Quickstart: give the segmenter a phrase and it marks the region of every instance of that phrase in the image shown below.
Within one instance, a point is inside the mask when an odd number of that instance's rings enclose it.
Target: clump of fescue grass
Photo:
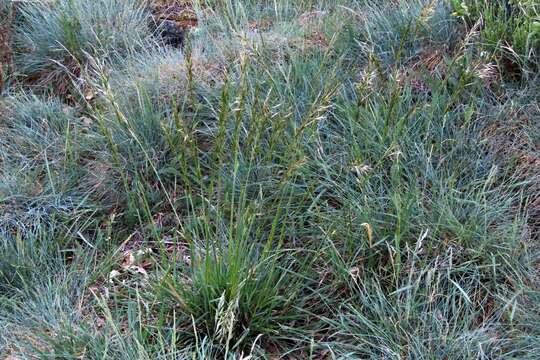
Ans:
[[[258,344],[258,337],[267,344],[283,336],[283,330],[291,320],[306,322],[306,316],[296,309],[304,299],[297,298],[297,293],[305,287],[305,280],[294,273],[307,265],[296,250],[285,250],[285,246],[300,239],[303,223],[301,216],[302,209],[309,206],[310,195],[300,190],[306,186],[300,178],[296,187],[297,173],[302,166],[303,140],[309,136],[328,110],[330,100],[335,94],[335,79],[321,71],[316,60],[307,67],[317,69],[312,78],[322,85],[327,78],[325,93],[320,94],[310,85],[297,90],[297,96],[313,99],[311,106],[301,106],[289,100],[282,107],[293,110],[293,115],[270,120],[270,114],[263,115],[270,103],[259,100],[258,93],[266,92],[281,75],[278,70],[272,76],[276,76],[260,88],[256,81],[261,74],[260,70],[245,63],[236,75],[240,82],[223,84],[219,96],[201,96],[196,90],[202,80],[198,77],[188,78],[194,83],[177,94],[172,92],[168,111],[162,111],[167,104],[156,103],[147,94],[156,92],[154,82],[141,82],[135,87],[143,101],[128,109],[104,77],[103,97],[110,109],[99,120],[104,136],[110,139],[109,148],[116,158],[128,192],[135,188],[139,199],[133,199],[137,218],[149,224],[148,239],[160,243],[160,231],[152,216],[155,205],[172,208],[178,230],[173,240],[190,246],[191,266],[162,263],[166,275],[146,296],[150,304],[170,303],[168,313],[179,307],[178,321],[183,324],[192,321],[195,332],[179,330],[179,342],[203,336],[210,338],[223,352],[245,350]],[[163,194],[159,205],[146,188],[147,175]],[[287,98],[287,87],[275,88],[280,96],[272,102]],[[133,111],[150,111],[153,117],[135,118]],[[180,118],[182,108],[195,112],[187,118]],[[145,130],[132,121],[142,120],[142,126],[154,125],[151,130]],[[133,160],[138,157],[142,162],[133,166]],[[296,65],[301,71],[304,67],[298,59]],[[195,91],[196,97],[190,97],[189,91]],[[267,148],[276,149],[272,153],[265,152]],[[171,174],[162,171],[166,165]],[[107,89],[113,92],[107,97]]]
[[[460,30],[456,20],[451,16],[451,10],[445,1],[428,1],[421,0],[409,2],[397,2],[373,3],[367,2],[354,14],[359,22],[355,30],[357,55],[366,61],[369,54],[375,54],[384,64],[391,65],[397,62],[406,63],[418,57],[424,49],[431,50],[438,47],[453,48],[459,38]]]
[[[51,221],[56,217],[62,217],[69,221],[94,211],[99,207],[91,204],[92,195],[95,189],[87,187],[85,167],[90,158],[96,159],[95,155],[89,155],[89,148],[94,148],[99,142],[81,118],[77,117],[75,110],[63,104],[56,98],[42,98],[26,93],[19,93],[6,98],[0,113],[0,160],[2,164],[0,194],[2,229],[16,231],[39,221],[43,225]]]
[[[214,220],[213,209],[208,209],[208,218],[201,218],[192,228],[185,230],[192,232],[188,237],[192,244],[189,267],[173,268],[171,274],[164,277],[159,287],[152,290],[164,294],[163,299],[179,312],[178,317],[185,311],[193,317],[194,325],[200,335],[205,335],[221,346],[225,353],[259,346],[258,342],[267,343],[285,335],[285,326],[295,321],[306,322],[305,315],[297,311],[305,301],[298,294],[305,288],[305,280],[294,274],[299,269],[305,267],[307,263],[299,263],[298,254],[281,249],[280,240],[284,231],[291,231],[277,224],[278,219],[267,225],[267,232],[261,229],[266,221],[259,219],[260,215],[256,214],[256,205],[249,203],[248,208],[235,211],[233,223],[218,211],[216,215],[223,218]],[[285,220],[287,214],[282,214]]]
[[[119,54],[127,55],[139,48],[144,47],[149,35],[148,22],[148,15],[145,11],[145,1],[107,0],[89,1],[71,0],[41,0],[21,4],[18,9],[20,18],[16,25],[15,46],[16,54],[15,59],[18,73],[23,77],[46,87],[50,84],[54,84],[58,93],[66,92],[70,84],[71,74],[77,79],[86,65],[88,56],[98,56],[110,60]]]

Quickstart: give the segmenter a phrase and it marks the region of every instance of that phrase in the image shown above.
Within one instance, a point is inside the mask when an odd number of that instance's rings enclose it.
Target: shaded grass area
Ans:
[[[0,345],[0,353],[16,358],[151,359],[240,359],[253,358],[332,359],[381,358],[538,358],[540,351],[538,273],[540,129],[536,66],[538,8],[525,1],[512,4],[528,16],[517,20],[482,1],[365,2],[352,0],[280,2],[210,1],[190,3],[199,24],[189,32],[184,50],[163,46],[150,29],[152,4],[113,0],[95,2],[57,0],[19,5],[11,25],[16,66],[0,101]],[[505,33],[504,43],[492,41],[496,30]]]

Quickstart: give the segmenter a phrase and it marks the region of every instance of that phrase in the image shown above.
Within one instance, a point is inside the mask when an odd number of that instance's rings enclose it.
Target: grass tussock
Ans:
[[[277,2],[242,1],[162,2],[43,0],[18,4],[0,3],[12,16],[0,26],[11,34],[3,40],[15,62],[3,73],[0,107],[0,354],[8,359],[42,358],[83,359],[420,359],[538,358],[540,354],[539,282],[540,186],[538,79],[536,73],[538,7],[531,1],[514,1],[498,5],[482,1],[369,2],[352,0]],[[160,21],[188,21],[182,41],[165,41]]]
[[[14,43],[16,56],[15,61],[22,77],[46,87],[52,84],[60,94],[69,92],[70,78],[78,79],[86,66],[89,57],[96,56],[113,60],[118,54],[129,54],[135,49],[144,47],[144,43],[149,40],[148,17],[143,1],[99,0],[94,2],[65,0],[40,0],[29,4],[23,3],[18,6],[17,25]]]

